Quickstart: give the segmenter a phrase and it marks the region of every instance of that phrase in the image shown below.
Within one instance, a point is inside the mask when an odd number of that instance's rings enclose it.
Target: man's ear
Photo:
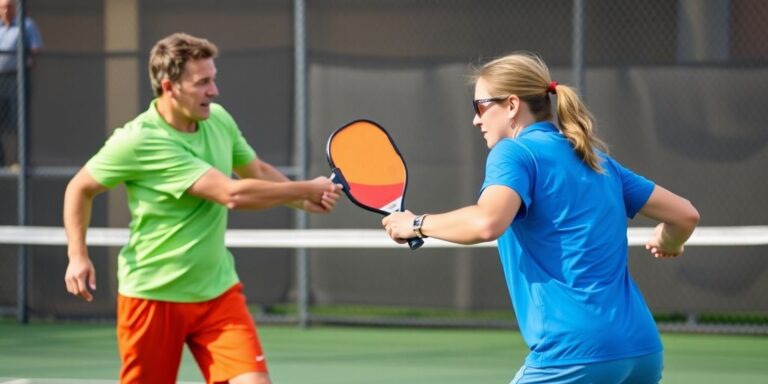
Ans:
[[[161,81],[161,87],[163,94],[170,92],[172,93],[174,84],[173,82],[166,78]]]

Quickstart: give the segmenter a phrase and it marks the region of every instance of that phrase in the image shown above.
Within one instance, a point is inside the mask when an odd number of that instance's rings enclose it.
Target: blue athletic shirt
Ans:
[[[539,122],[525,128],[517,138],[500,140],[491,150],[487,159],[485,180],[480,191],[491,185],[507,186],[519,194],[522,204],[516,217],[498,241],[500,257],[508,287],[522,335],[531,350],[525,365],[538,368],[595,362],[638,356],[662,351],[662,346],[655,322],[639,290],[630,276],[628,266],[627,217],[632,219],[647,201],[654,188],[654,183],[625,168],[606,154],[599,153],[605,173],[596,172],[580,159],[564,135],[551,122]]]

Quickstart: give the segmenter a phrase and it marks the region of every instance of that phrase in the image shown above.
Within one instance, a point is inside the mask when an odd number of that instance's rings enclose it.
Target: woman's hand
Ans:
[[[407,210],[402,212],[394,212],[387,216],[382,220],[382,224],[389,236],[396,242],[400,244],[407,242],[407,240],[416,236],[416,234],[413,230],[413,222],[415,215],[410,211]]]

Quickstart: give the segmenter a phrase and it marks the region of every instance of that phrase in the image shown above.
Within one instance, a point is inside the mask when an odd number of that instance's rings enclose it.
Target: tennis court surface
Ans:
[[[402,383],[425,384],[482,383],[508,383],[526,355],[526,349],[519,334],[509,330],[430,329],[418,328],[316,327],[304,330],[292,326],[266,325],[258,329],[267,353],[273,380],[277,384],[308,383],[317,384]],[[23,327],[11,319],[0,320],[0,384],[97,384],[116,383],[119,364],[113,323],[47,323],[34,322]],[[768,383],[768,337],[694,334],[663,334],[666,351],[664,383]],[[179,383],[201,383],[202,379],[191,356],[186,351],[178,377]]]

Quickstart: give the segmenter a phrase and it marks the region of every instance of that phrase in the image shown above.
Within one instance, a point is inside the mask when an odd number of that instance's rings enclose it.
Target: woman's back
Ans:
[[[532,366],[543,366],[555,363],[580,363],[635,356],[661,351],[661,346],[652,317],[639,291],[628,275],[626,228],[627,216],[634,216],[653,191],[653,183],[623,168],[605,155],[602,174],[594,170],[578,158],[567,140],[552,123],[540,122],[525,128],[516,139],[501,140],[489,154],[485,187],[491,185],[506,185],[519,194],[524,203],[509,230],[499,239],[500,255],[522,333],[533,350],[527,362]]]

